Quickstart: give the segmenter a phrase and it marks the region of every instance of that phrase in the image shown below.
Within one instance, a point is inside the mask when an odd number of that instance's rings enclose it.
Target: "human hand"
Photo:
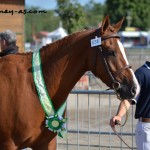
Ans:
[[[110,120],[110,126],[113,127],[116,125],[119,125],[121,122],[121,116],[117,116],[119,115],[112,117]]]

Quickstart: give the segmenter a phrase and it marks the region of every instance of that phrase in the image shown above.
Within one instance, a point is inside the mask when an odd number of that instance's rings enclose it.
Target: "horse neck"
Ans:
[[[80,78],[88,69],[87,59],[88,57],[88,51],[86,51],[86,47],[88,46],[89,42],[90,41],[83,37],[87,36],[87,33],[83,33],[83,34],[80,38],[79,34],[69,37],[65,38],[64,41],[61,40],[51,45],[47,46],[45,50],[41,50],[42,67],[44,79],[50,96],[53,102],[55,108],[58,109],[60,106],[66,99],[69,93],[76,83]]]

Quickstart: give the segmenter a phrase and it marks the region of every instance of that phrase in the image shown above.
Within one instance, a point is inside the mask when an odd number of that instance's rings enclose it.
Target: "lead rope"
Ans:
[[[122,138],[117,132],[115,126],[113,127],[111,127],[114,132],[118,137],[129,149],[133,150],[134,149],[130,147]],[[123,103],[126,110],[126,117],[124,122],[122,125],[121,123],[117,121],[116,124],[121,126],[122,127],[126,124],[128,117],[128,110],[126,105],[123,99]],[[118,95],[117,96],[118,98]],[[119,97],[119,99],[120,99],[120,98]]]
[[[125,125],[128,119],[128,109],[123,99],[123,104],[126,110],[126,116],[125,120],[123,124],[120,124],[122,128],[124,125]]]

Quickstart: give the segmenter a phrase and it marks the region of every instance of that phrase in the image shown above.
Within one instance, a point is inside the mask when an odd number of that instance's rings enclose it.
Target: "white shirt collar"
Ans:
[[[149,70],[150,68],[145,62],[145,65]]]

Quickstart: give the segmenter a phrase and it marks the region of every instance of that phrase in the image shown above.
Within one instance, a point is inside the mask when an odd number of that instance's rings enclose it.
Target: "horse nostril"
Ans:
[[[134,85],[131,89],[132,96],[133,95],[137,94],[136,93],[137,87],[135,86]]]

